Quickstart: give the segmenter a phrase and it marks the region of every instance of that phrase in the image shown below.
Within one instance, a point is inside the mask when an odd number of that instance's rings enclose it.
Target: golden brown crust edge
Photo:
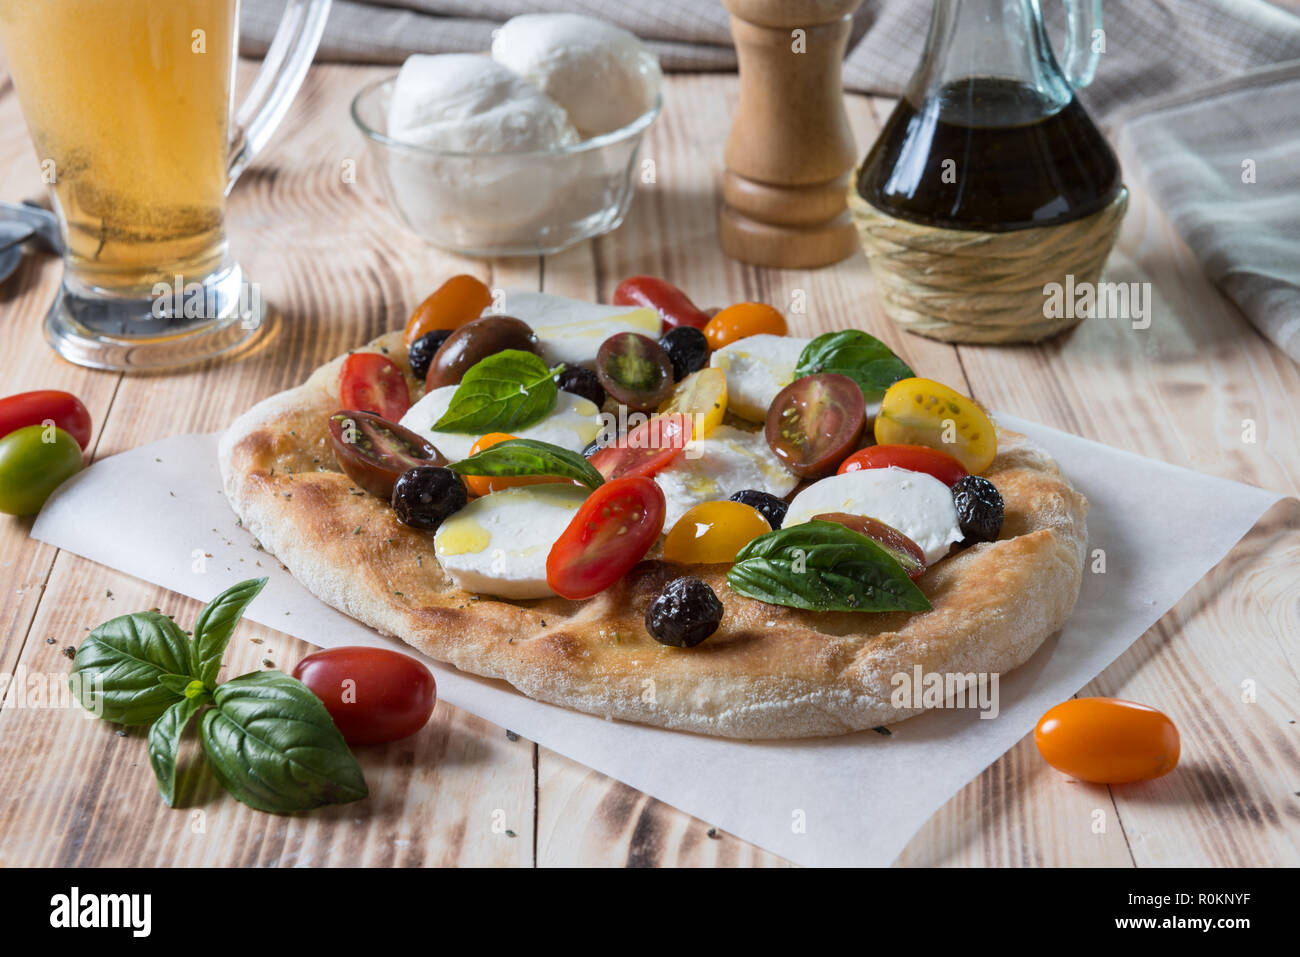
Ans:
[[[921,614],[819,614],[759,603],[729,591],[723,566],[696,566],[690,570],[710,583],[727,608],[720,630],[700,647],[681,649],[662,646],[646,635],[641,617],[652,592],[680,570],[658,561],[645,562],[619,584],[588,602],[480,600],[457,589],[442,573],[433,554],[431,535],[396,523],[387,505],[354,489],[333,463],[324,420],[337,409],[336,381],[341,357],[322,367],[303,385],[261,402],[238,419],[221,438],[219,454],[225,492],[243,525],[315,595],[338,610],[467,672],[505,681],[534,698],[600,716],[725,737],[790,738],[840,734],[891,724],[919,712],[890,704],[897,673],[1004,673],[1022,664],[1067,620],[1079,593],[1086,542],[1087,501],[1065,481],[1052,458],[1024,436],[999,429],[999,457],[986,474],[996,483],[1008,506],[1003,539],[971,548],[937,565],[919,583],[935,607]],[[370,343],[407,369],[399,333]]]

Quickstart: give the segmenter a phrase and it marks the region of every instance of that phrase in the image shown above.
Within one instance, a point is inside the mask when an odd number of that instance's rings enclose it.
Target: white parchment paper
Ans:
[[[1031,730],[1044,711],[1078,691],[1132,644],[1231,549],[1280,495],[1161,463],[1010,417],[998,416],[1000,423],[1028,435],[1052,453],[1073,483],[1090,499],[1090,547],[1105,550],[1105,574],[1087,571],[1074,617],[1025,666],[1000,678],[999,716],[981,720],[975,710],[936,710],[894,726],[889,737],[874,732],[798,742],[749,742],[715,739],[604,720],[528,699],[504,684],[469,676],[433,661],[440,697],[797,863],[808,865],[888,865],[935,810]],[[247,613],[252,620],[321,646],[365,644],[405,648],[319,602],[239,529],[223,494],[216,462],[216,434],[178,436],[105,459],[64,484],[45,506],[32,531],[35,538],[185,595],[204,601],[239,580],[264,574],[271,580]],[[202,573],[194,571],[195,549],[211,554]]]

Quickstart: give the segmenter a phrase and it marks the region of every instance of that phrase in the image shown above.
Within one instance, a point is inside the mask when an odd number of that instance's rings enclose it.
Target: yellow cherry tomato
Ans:
[[[881,445],[920,445],[944,452],[957,459],[971,475],[980,474],[991,465],[997,453],[996,432],[992,422],[975,401],[940,383],[922,378],[907,378],[894,383],[886,392],[875,419],[874,432],[876,442]]]
[[[706,436],[723,420],[727,404],[727,388],[725,372],[719,368],[708,367],[690,374],[678,383],[673,393],[657,410],[659,414],[682,413],[690,415],[693,431],[691,436],[697,440]]]
[[[1035,742],[1042,756],[1052,767],[1079,780],[1105,784],[1129,783],[1163,776],[1174,769],[1180,757],[1180,736],[1173,722],[1161,712],[1147,706],[1119,699],[1097,697],[1068,700],[1050,709],[1040,720],[1035,730]]]
[[[664,546],[664,559],[684,564],[720,563],[733,562],[738,552],[755,538],[772,530],[765,518],[753,507],[739,502],[727,501],[714,501],[694,506],[683,515],[668,533]]]
[[[757,334],[788,335],[786,321],[780,311],[765,303],[744,302],[727,307],[711,318],[703,330],[711,349],[716,350],[732,342]]]
[[[554,483],[569,480],[546,476],[524,476],[502,477],[476,476],[467,475],[462,477],[470,493],[479,497],[508,488],[532,485]],[[471,448],[470,455],[474,455],[500,443],[518,437],[507,433],[489,433],[477,440]]]

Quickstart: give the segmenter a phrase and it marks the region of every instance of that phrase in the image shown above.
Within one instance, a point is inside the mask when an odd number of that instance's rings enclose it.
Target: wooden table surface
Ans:
[[[255,401],[299,382],[321,362],[402,323],[412,306],[451,273],[472,272],[494,286],[519,286],[603,302],[625,275],[653,272],[677,282],[704,306],[757,298],[782,306],[805,294],[808,312],[794,321],[802,335],[850,325],[871,330],[925,374],[964,390],[991,407],[1176,464],[1296,495],[1300,488],[1300,368],[1267,343],[1209,283],[1132,176],[1134,200],[1112,268],[1113,278],[1151,280],[1159,297],[1151,328],[1138,331],[1117,320],[1093,319],[1063,338],[1033,348],[952,347],[895,331],[873,300],[872,279],[862,255],[823,271],[768,271],[729,262],[717,248],[715,224],[722,141],[737,98],[734,75],[684,75],[669,79],[664,110],[642,153],[655,170],[618,232],[547,259],[468,261],[433,248],[396,227],[382,206],[377,173],[347,115],[348,100],[376,68],[315,67],[277,138],[230,196],[229,225],[237,256],[281,316],[259,348],[243,359],[164,376],[130,376],[86,370],[59,361],[41,339],[41,322],[61,276],[58,261],[33,255],[0,291],[0,394],[51,387],[79,394],[95,418],[91,455],[97,459],[178,433],[221,429]],[[142,730],[122,733],[73,709],[18,707],[12,695],[0,711],[0,865],[783,865],[783,860],[443,702],[422,734],[360,755],[373,795],[365,802],[287,818],[253,812],[200,776],[189,808],[170,811],[155,793]],[[899,861],[906,865],[1295,865],[1300,862],[1300,508],[1289,500],[1274,508],[1228,557],[1082,694],[1132,698],[1166,710],[1183,732],[1183,759],[1177,772],[1153,783],[1112,788],[1073,783],[1044,765],[1028,736],[950,800],[913,839]],[[60,676],[87,629],[117,614],[157,607],[192,622],[197,603],[30,539],[31,520],[0,518],[0,672]],[[0,88],[0,200],[39,196],[38,166],[8,79]],[[264,659],[288,670],[311,646],[245,622],[230,647],[228,674],[261,668]],[[848,106],[860,148],[871,142],[890,104],[854,95]]]

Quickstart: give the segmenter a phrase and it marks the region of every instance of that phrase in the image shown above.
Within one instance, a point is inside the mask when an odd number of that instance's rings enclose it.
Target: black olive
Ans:
[[[465,506],[468,499],[466,488],[458,474],[447,467],[422,466],[409,469],[402,473],[394,485],[391,502],[395,515],[403,524],[422,529],[436,529],[451,515]]]
[[[438,329],[422,335],[411,344],[408,355],[412,374],[419,380],[423,381],[426,377],[434,356],[445,340],[452,334],[453,330],[449,329]]]
[[[562,390],[589,400],[596,405],[598,409],[604,405],[606,398],[606,393],[596,373],[582,366],[572,365],[565,367],[557,377],[557,385]]]
[[[709,358],[709,343],[702,331],[692,326],[680,326],[671,330],[660,339],[660,344],[667,353],[671,361],[675,380],[679,381],[688,375],[705,367]]]
[[[738,492],[730,496],[730,500],[751,506],[761,513],[773,530],[781,528],[789,506],[787,502],[769,493],[758,490],[747,489]]]
[[[724,611],[723,606],[710,586],[698,578],[684,576],[669,582],[648,605],[645,616],[646,629],[655,640],[663,644],[678,647],[694,647],[714,633],[720,624]]]
[[[961,530],[965,538],[962,545],[995,541],[1000,533],[1004,517],[1004,501],[994,484],[987,479],[979,476],[966,476],[954,484],[951,488]]]

